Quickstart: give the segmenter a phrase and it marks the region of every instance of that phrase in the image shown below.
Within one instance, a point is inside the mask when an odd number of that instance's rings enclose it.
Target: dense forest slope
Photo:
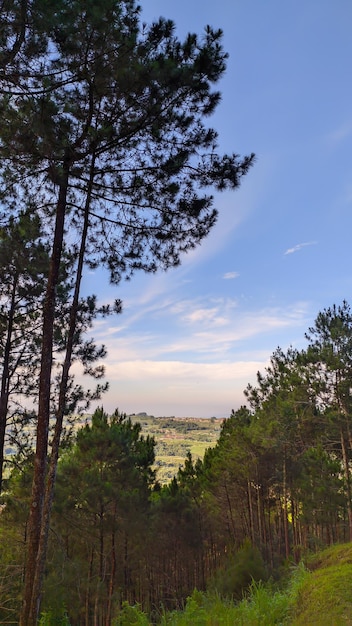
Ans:
[[[163,611],[206,611],[210,593],[219,599],[218,614],[223,601],[238,602],[251,591],[253,599],[246,608],[265,614],[265,625],[282,622],[287,595],[276,588],[274,595],[267,588],[268,581],[282,582],[283,573],[306,562],[313,572],[293,579],[291,596],[298,593],[299,602],[291,602],[291,618],[298,624],[322,624],[329,609],[335,607],[334,625],[350,621],[350,595],[339,601],[338,594],[351,586],[349,548],[330,548],[352,541],[352,389],[352,311],[347,303],[318,314],[315,326],[308,331],[309,346],[306,351],[276,349],[264,373],[258,373],[256,386],[248,385],[245,391],[248,402],[220,423],[210,420],[215,440],[209,443],[207,430],[189,420],[170,419],[157,425],[166,435],[158,443],[150,431],[147,416],[108,415],[99,408],[89,422],[77,430],[71,442],[63,447],[59,459],[43,591],[43,610],[57,617],[67,610],[70,626],[116,625],[124,606],[137,605],[153,622],[160,618],[160,606]],[[0,621],[16,620],[20,609],[23,574],[25,570],[25,548],[28,541],[28,515],[33,467],[32,452],[15,458],[15,467],[5,482],[0,515]],[[169,443],[186,456],[173,477],[164,483],[159,479],[157,447]],[[333,555],[309,564],[308,557],[327,547]],[[185,437],[196,433],[197,454],[186,448]],[[329,565],[334,554],[338,565]]]

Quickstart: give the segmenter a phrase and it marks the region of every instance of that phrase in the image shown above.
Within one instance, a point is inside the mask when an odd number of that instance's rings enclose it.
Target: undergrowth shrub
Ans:
[[[273,590],[270,585],[266,585],[260,581],[258,583],[253,582],[250,588],[248,597],[243,600],[234,608],[233,619],[233,624],[239,624],[249,626],[256,626],[260,624],[267,626],[273,626],[283,624],[287,614],[289,603],[287,593]]]
[[[65,608],[58,611],[49,610],[42,613],[39,622],[39,626],[70,626],[70,622]]]
[[[191,596],[187,598],[186,606],[183,612],[176,611],[164,614],[160,622],[161,626],[233,626],[234,622],[233,611],[234,606],[232,602],[228,602],[221,600],[219,596],[215,594],[203,593],[195,589]]]
[[[146,614],[141,611],[140,605],[136,604],[137,605],[132,606],[127,602],[123,602],[122,607],[117,617],[113,620],[112,625],[115,626],[150,626],[150,622]]]
[[[257,582],[262,581],[266,581],[268,577],[267,571],[260,551],[252,545],[250,541],[245,541],[242,547],[235,553],[227,558],[225,562],[216,572],[209,584],[209,589],[216,592],[222,597],[228,599],[241,600],[249,589],[253,581]]]

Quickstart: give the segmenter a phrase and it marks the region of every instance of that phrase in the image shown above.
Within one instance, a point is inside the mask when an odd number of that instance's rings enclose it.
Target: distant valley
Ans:
[[[157,479],[163,484],[171,480],[183,464],[188,452],[191,452],[193,459],[203,458],[205,450],[215,445],[219,436],[223,420],[214,418],[168,417],[159,417],[149,416],[143,413],[129,416],[133,422],[140,422],[142,429],[142,434],[153,436],[156,442],[156,459]]]

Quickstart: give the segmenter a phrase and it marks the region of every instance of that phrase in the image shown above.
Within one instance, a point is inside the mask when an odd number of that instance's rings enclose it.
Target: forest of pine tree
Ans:
[[[221,597],[240,600],[252,581],[276,577],[285,563],[298,563],[304,555],[335,543],[350,541],[350,508],[351,410],[352,312],[348,303],[318,313],[314,326],[307,331],[308,347],[301,351],[276,349],[265,372],[258,373],[257,384],[246,389],[248,404],[235,411],[223,422],[218,443],[194,463],[190,453],[171,483],[161,486],[153,468],[155,440],[143,434],[142,427],[117,411],[110,416],[98,408],[89,422],[80,429],[60,455],[54,504],[51,521],[42,606],[44,610],[60,615],[65,607],[71,625],[111,624],[125,602],[139,605],[152,617],[163,607],[170,610],[181,607],[193,590],[215,590]],[[19,614],[24,567],[32,468],[31,456],[27,456],[12,471],[6,483],[0,520],[1,598],[0,618],[4,623]]]

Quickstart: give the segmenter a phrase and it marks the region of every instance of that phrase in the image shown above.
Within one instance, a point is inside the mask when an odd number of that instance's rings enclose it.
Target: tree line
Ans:
[[[220,102],[220,93],[216,87],[226,68],[227,55],[222,46],[222,31],[207,26],[202,36],[189,33],[182,42],[176,35],[173,22],[162,17],[149,25],[141,23],[140,7],[132,0],[6,0],[1,4],[0,43],[0,246],[1,261],[0,330],[2,364],[0,398],[0,471],[4,464],[4,447],[8,441],[19,446],[18,467],[31,458],[31,491],[25,536],[22,605],[19,621],[22,626],[33,626],[38,621],[47,556],[58,461],[70,415],[103,393],[107,386],[99,381],[105,372],[101,362],[106,347],[96,345],[86,336],[97,316],[121,311],[120,299],[108,306],[99,306],[94,295],[83,299],[80,290],[85,271],[103,267],[114,285],[140,271],[153,272],[178,265],[187,251],[200,244],[217,221],[213,192],[237,188],[254,161],[254,155],[220,154],[218,134],[206,121]],[[95,387],[89,391],[74,382],[72,363],[80,362],[84,373],[98,379]],[[31,457],[32,443],[26,436],[28,423],[35,423],[35,455]]]
[[[155,621],[162,607],[170,609],[181,607],[193,590],[215,590],[224,597],[239,599],[253,578],[275,577],[284,563],[297,562],[309,552],[337,542],[351,541],[351,416],[352,310],[347,301],[322,311],[308,331],[306,349],[275,350],[265,371],[258,374],[256,384],[247,386],[245,392],[248,402],[224,420],[217,445],[207,450],[203,458],[194,462],[190,453],[172,481],[162,487],[158,482],[155,466],[155,440],[143,434],[142,427],[117,411],[111,417],[98,408],[89,423],[82,427],[60,456],[54,505],[51,519],[42,608],[57,617],[66,609],[71,626],[112,624],[124,603],[139,604]],[[3,498],[4,506],[0,519],[3,605],[0,614],[4,620],[20,610],[21,579],[24,571],[31,483],[33,471],[32,459],[28,457],[11,475]]]

